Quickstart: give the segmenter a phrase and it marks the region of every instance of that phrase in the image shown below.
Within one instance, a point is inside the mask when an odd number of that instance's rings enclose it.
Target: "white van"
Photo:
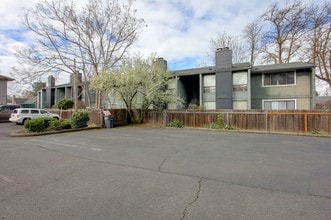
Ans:
[[[43,109],[29,108],[16,108],[11,114],[11,118],[10,116],[9,121],[14,122],[17,124],[21,124],[24,125],[25,121],[28,120],[35,118],[39,118],[46,117],[53,118],[57,120],[61,119],[60,118],[60,116],[56,114],[50,113],[47,111]]]

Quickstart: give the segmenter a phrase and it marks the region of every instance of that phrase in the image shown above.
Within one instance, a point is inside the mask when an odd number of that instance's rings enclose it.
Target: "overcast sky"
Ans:
[[[135,0],[134,7],[137,11],[137,16],[144,19],[148,26],[141,33],[138,41],[134,44],[132,49],[148,56],[151,52],[156,52],[158,56],[164,57],[168,61],[168,65],[171,70],[196,67],[206,56],[209,49],[209,43],[211,38],[215,38],[218,33],[226,32],[228,34],[240,36],[245,25],[259,17],[270,5],[274,1],[258,0],[171,0]],[[27,44],[30,39],[21,24],[20,19],[24,8],[28,8],[32,7],[36,4],[37,0],[1,0],[0,13],[0,74],[15,78],[15,76],[10,76],[10,68],[15,65],[15,59],[11,54],[15,46],[22,44]],[[14,83],[10,83],[11,90],[14,90]],[[304,2],[313,2],[316,0],[304,0]],[[284,4],[287,0],[280,0]]]

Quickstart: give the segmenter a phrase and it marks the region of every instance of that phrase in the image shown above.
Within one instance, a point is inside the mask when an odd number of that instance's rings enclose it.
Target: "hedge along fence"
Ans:
[[[87,111],[90,119],[88,122],[88,126],[93,126],[102,127],[103,123],[103,111],[99,109],[81,109],[77,111]],[[121,126],[126,125],[126,109],[110,109],[112,110],[108,110],[114,115],[114,126]],[[62,119],[70,119],[72,115],[72,113],[76,111],[74,109],[62,110],[62,111],[58,109],[47,109],[48,111],[52,113],[58,114],[60,115]]]
[[[205,127],[217,121],[217,116],[221,114],[223,125],[228,125],[237,129],[244,130],[250,130],[270,132],[282,132],[305,133],[309,132],[314,133],[322,133],[331,134],[331,112],[305,111],[267,111],[259,110],[237,111],[218,110],[212,111],[170,110],[160,112],[154,111],[148,112],[145,119],[145,123],[160,126],[167,126],[172,120],[178,120],[184,123],[184,126],[191,127]]]

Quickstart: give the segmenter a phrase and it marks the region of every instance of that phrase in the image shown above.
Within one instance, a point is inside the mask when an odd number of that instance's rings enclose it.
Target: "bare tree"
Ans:
[[[74,74],[78,71],[84,74],[85,83],[92,75],[96,75],[117,64],[125,55],[128,49],[136,40],[140,31],[145,24],[143,20],[136,18],[135,12],[132,8],[133,1],[129,0],[127,4],[122,5],[116,0],[90,0],[79,9],[72,1],[62,0],[41,0],[35,7],[27,11],[23,19],[23,24],[35,35],[35,41],[26,48],[19,48],[17,52],[21,65],[14,68],[23,80],[31,80],[38,78],[42,75],[52,73],[65,73]],[[101,94],[96,92],[96,107],[100,109],[101,103]]]
[[[303,5],[300,1],[296,1],[289,4],[288,3],[282,7],[279,2],[274,3],[262,16],[262,18],[265,24],[263,28],[264,31],[262,35],[263,45],[261,49],[264,55],[265,62],[280,63],[288,63],[295,58],[301,48],[303,44],[303,37],[306,32],[306,20],[304,14],[305,9]]]
[[[250,56],[250,62],[253,66],[259,53],[261,37],[261,34],[262,28],[259,22],[260,21],[254,21],[252,22],[251,22],[247,25],[246,26],[243,32],[244,37],[246,40],[249,46]]]
[[[224,32],[222,33],[218,33],[217,37],[214,39],[213,37],[210,41],[209,51],[208,54],[208,58],[214,62],[215,58],[215,51],[219,48],[229,47],[232,51],[233,54],[232,59],[233,63],[238,63],[247,61],[247,48],[244,43],[240,41],[238,37],[233,36],[229,35]]]
[[[313,4],[307,7],[306,14],[308,18],[309,22],[308,28],[310,30],[306,36],[306,39],[308,47],[303,52],[303,56],[307,61],[316,65],[317,66],[316,75],[318,79],[323,81],[329,85],[329,88],[331,88],[331,69],[331,23],[331,3],[325,2],[324,4],[316,5],[318,4]]]

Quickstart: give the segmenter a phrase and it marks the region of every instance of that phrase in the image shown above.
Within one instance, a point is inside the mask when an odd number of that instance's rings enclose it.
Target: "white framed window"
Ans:
[[[262,106],[264,110],[295,110],[296,108],[296,100],[294,99],[282,99],[278,100],[262,100]]]
[[[247,91],[247,83],[248,81],[247,72],[236,72],[234,73],[233,74],[233,92]]]
[[[263,73],[263,75],[262,86],[265,87],[280,86],[295,85],[296,83],[296,72],[294,71],[289,71],[287,72],[269,73]]]
[[[203,77],[203,92],[206,93],[212,93],[212,94],[216,92],[216,86],[215,75],[206,75],[204,76]]]

